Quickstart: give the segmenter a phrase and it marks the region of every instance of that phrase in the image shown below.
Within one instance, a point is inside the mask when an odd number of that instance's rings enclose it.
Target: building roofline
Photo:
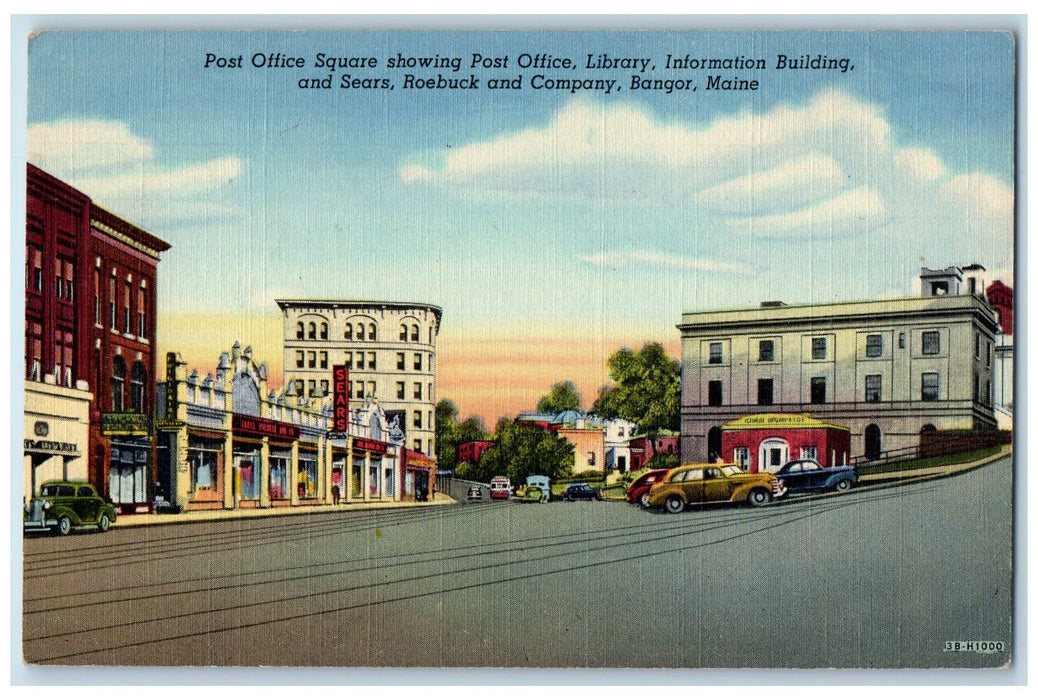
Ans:
[[[324,308],[341,308],[346,309],[358,307],[371,308],[403,309],[418,308],[433,311],[438,317],[442,315],[442,308],[436,305],[419,302],[406,302],[379,300],[347,299],[317,299],[297,298],[295,299],[275,299],[275,303],[283,310],[292,307],[302,306]]]

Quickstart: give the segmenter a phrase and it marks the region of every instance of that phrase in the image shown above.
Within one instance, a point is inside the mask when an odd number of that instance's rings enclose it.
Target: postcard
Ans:
[[[29,36],[24,166],[14,165],[25,184],[24,309],[23,434],[21,566],[21,660],[28,669],[272,669],[641,669],[649,671],[765,670],[1013,669],[1014,665],[1014,328],[1018,36],[995,28],[701,29],[349,28],[53,29]]]

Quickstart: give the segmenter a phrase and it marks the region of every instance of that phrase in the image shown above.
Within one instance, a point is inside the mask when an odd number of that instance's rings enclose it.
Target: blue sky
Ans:
[[[485,32],[70,32],[44,33],[29,43],[27,158],[174,245],[162,262],[159,302],[166,313],[206,310],[232,314],[271,314],[281,295],[419,300],[444,307],[445,332],[513,335],[528,327],[601,337],[622,326],[638,327],[647,338],[673,341],[682,311],[755,305],[765,299],[812,302],[908,294],[919,268],[978,262],[1013,284],[1014,48],[1011,34],[990,32]],[[379,69],[335,71],[394,80],[395,90],[300,90],[296,80],[329,74],[311,66],[318,54],[378,57]],[[586,71],[586,54],[652,58],[655,78],[687,78],[699,84],[696,92],[630,91],[630,70]],[[401,84],[404,73],[513,78],[523,72],[526,90],[404,90]],[[767,71],[664,71],[665,55],[766,58]],[[535,74],[616,78],[623,89],[610,95],[529,89]],[[462,70],[394,71],[381,67],[399,52],[405,56],[459,56]],[[776,55],[848,58],[854,70],[775,70]],[[580,68],[566,73],[514,67],[521,53],[570,57]],[[757,91],[705,91],[705,76],[717,73],[761,81]],[[249,68],[252,54],[303,56],[307,69]],[[469,71],[471,54],[510,57],[509,69]],[[204,68],[206,53],[244,58],[245,69]]]

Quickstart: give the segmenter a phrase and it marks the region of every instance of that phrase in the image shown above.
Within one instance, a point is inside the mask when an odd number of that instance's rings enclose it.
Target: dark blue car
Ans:
[[[858,475],[854,467],[848,466],[836,466],[828,468],[823,467],[813,460],[804,459],[787,462],[775,474],[782,482],[790,494],[815,491],[845,491],[851,488],[858,480]]]
[[[563,495],[563,500],[570,501],[581,499],[592,500],[602,500],[601,490],[592,487],[585,483],[576,483],[568,486]]]

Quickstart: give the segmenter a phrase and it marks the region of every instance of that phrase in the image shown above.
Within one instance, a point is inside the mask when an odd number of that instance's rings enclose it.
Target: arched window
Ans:
[[[320,325],[320,340],[328,340],[328,324],[323,321]]]
[[[126,366],[121,356],[117,355],[113,359],[111,386],[111,408],[113,412],[120,412],[124,410],[125,402],[124,395],[126,379]]]
[[[353,340],[353,328],[351,324],[347,323],[345,327],[344,339],[349,340]]]
[[[368,327],[368,340],[376,340],[376,325],[372,322]]]
[[[304,339],[304,325],[302,322],[297,322],[296,337],[298,339]]]
[[[310,321],[309,326],[309,330],[308,339],[313,340],[317,340],[316,329],[316,323]]]
[[[137,361],[133,366],[130,379],[131,399],[131,410],[138,413],[146,413],[146,396],[145,389],[147,381],[147,374],[143,362]]]
[[[408,330],[406,324],[402,324],[400,328],[400,332],[399,339],[402,341],[407,341],[407,336]]]
[[[419,329],[418,325],[412,325],[411,330],[411,342],[419,342]]]
[[[715,426],[708,431],[707,446],[708,458],[711,462],[721,454],[722,444],[721,438],[722,434],[721,427]]]

